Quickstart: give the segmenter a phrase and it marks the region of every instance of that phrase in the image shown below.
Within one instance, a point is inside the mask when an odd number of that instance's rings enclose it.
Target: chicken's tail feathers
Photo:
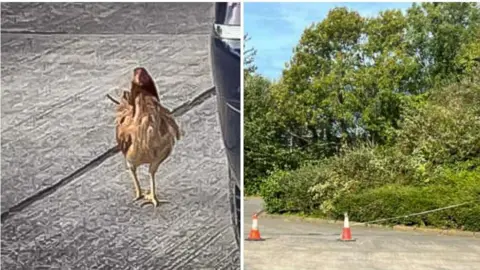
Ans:
[[[177,137],[176,135],[177,140],[179,140],[185,136],[185,132],[183,128],[179,127],[179,129],[177,133]]]
[[[172,132],[176,139],[176,140],[180,140],[184,135],[185,133],[175,120],[175,119],[170,111],[166,108],[162,106],[160,106],[161,109],[165,112],[166,112],[167,117],[167,121],[172,129],[173,129]]]
[[[181,127],[177,124],[173,118],[171,120],[171,124],[174,130],[174,135],[175,133],[176,140],[180,140],[184,135],[185,133]]]

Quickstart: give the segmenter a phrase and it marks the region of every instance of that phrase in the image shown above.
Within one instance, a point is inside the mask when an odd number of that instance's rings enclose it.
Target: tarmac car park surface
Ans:
[[[2,97],[1,106],[2,128],[1,192],[2,230],[1,251],[2,269],[47,268],[53,269],[239,269],[240,260],[231,218],[227,163],[220,130],[208,56],[208,44],[213,11],[212,3],[181,4],[177,3],[74,3],[2,3],[1,70]],[[156,82],[162,104],[171,110],[179,108],[174,115],[186,134],[177,144],[173,154],[157,171],[157,194],[160,200],[170,201],[154,209],[151,205],[141,207],[133,201],[133,184],[127,172],[122,155],[114,152],[114,104],[104,96],[118,97],[121,90],[128,89],[132,71],[135,66],[145,66]],[[149,186],[147,168],[140,168],[139,177],[143,187]]]
[[[269,269],[273,270],[310,269],[341,270],[345,269],[370,270],[407,270],[411,269],[432,270],[472,270],[479,269],[480,261],[480,238],[476,237],[440,235],[428,232],[396,231],[391,229],[360,226],[350,226],[352,235],[356,242],[342,242],[338,240],[342,231],[343,223],[329,224],[320,220],[316,222],[288,217],[259,215],[258,224],[261,237],[266,240],[260,242],[244,241],[244,260],[245,270],[252,270]],[[252,215],[263,207],[263,201],[258,198],[247,198],[244,205],[244,234],[246,238],[252,226]]]

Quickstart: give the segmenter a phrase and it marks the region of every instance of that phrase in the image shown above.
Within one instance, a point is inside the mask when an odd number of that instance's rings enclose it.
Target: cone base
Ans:
[[[342,239],[338,239],[338,241],[343,242],[355,242],[356,240],[357,239],[352,239],[346,240]]]
[[[260,240],[261,241],[262,239],[260,235],[260,232],[257,230],[252,229],[248,236],[247,240],[252,241],[256,241]]]
[[[340,236],[340,241],[349,242],[355,241],[356,240],[352,238],[351,231],[349,227],[344,227]]]
[[[266,240],[262,238],[258,239],[252,239],[248,238],[244,240],[247,241],[264,241]]]

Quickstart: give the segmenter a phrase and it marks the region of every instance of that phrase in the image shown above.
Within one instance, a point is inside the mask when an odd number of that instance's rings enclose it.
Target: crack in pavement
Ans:
[[[1,222],[2,224],[10,217],[26,208],[32,204],[52,194],[62,187],[70,183],[87,172],[97,167],[105,161],[120,152],[115,145],[82,167],[66,177],[63,178],[56,183],[47,187],[28,197],[1,213]],[[181,105],[173,110],[172,113],[175,117],[181,116],[197,106],[201,104],[211,97],[215,95],[215,87],[213,86],[191,100]]]

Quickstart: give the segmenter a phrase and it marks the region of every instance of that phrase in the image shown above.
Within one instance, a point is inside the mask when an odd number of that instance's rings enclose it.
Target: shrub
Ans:
[[[471,159],[480,156],[480,107],[480,85],[468,81],[452,85],[443,89],[432,90],[428,102],[419,108],[413,109],[408,111],[405,116],[405,120],[401,124],[401,128],[398,132],[397,148],[407,155],[419,154],[432,163],[438,165]]]
[[[272,174],[263,184],[261,190],[261,195],[264,200],[267,212],[272,213],[300,212],[307,214],[316,214],[319,205],[309,192],[309,188],[315,184],[317,177],[316,166],[308,165],[294,171],[290,172],[279,170]]]
[[[403,184],[412,182],[424,175],[423,169],[424,163],[421,157],[415,156],[407,156],[391,147],[382,148],[378,147],[361,146],[347,151],[342,155],[334,157],[324,162],[317,167],[318,175],[318,179],[317,184],[310,189],[316,200],[322,201],[321,206],[322,211],[327,212],[332,208],[333,201],[346,194],[361,192],[362,190],[374,188],[387,184]]]
[[[344,211],[348,211],[352,220],[363,222],[406,215],[444,207],[469,201],[475,202],[458,208],[453,208],[423,215],[401,218],[384,222],[388,224],[398,224],[428,226],[448,228],[456,228],[480,231],[480,169],[458,172],[448,169],[438,178],[443,178],[436,184],[425,186],[404,186],[396,184],[391,184],[342,197],[335,201],[333,210],[328,214],[335,218],[341,218]]]

